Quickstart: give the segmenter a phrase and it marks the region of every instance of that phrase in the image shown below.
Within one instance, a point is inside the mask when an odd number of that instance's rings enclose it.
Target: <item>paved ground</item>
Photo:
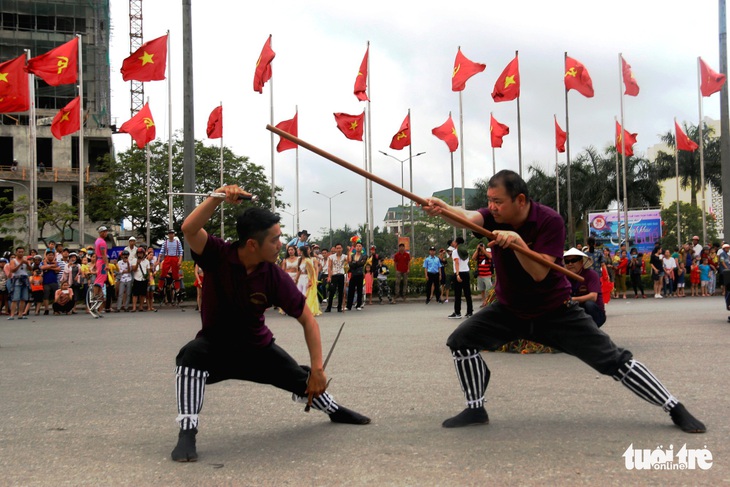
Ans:
[[[0,485],[257,485],[689,485],[730,484],[730,423],[727,397],[729,324],[720,297],[611,302],[605,330],[647,364],[710,429],[705,435],[688,435],[673,427],[667,415],[565,354],[545,355],[484,354],[492,372],[487,405],[492,425],[453,430],[440,428],[441,420],[463,409],[463,400],[444,341],[458,322],[446,319],[452,305],[414,303],[365,307],[365,311],[325,315],[320,321],[326,350],[343,320],[347,323],[330,365],[331,391],[340,402],[372,416],[373,424],[361,427],[331,424],[320,412],[306,413],[284,393],[268,386],[228,381],[208,388],[198,437],[199,463],[177,465],[168,458],[176,439],[173,369],[175,352],[199,329],[199,315],[193,311],[165,310],[155,314],[116,314],[97,321],[84,316],[43,318],[0,323]],[[637,449],[673,448],[675,453],[685,444],[688,449],[707,448],[714,458],[710,470],[660,471],[627,470],[622,455],[630,445]],[[308,361],[300,327],[295,320],[269,312],[267,318],[280,344],[304,364]]]

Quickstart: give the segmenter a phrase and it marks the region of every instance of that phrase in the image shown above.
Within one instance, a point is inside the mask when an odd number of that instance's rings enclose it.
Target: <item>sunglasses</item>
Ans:
[[[564,259],[565,264],[571,264],[580,262],[584,259],[580,258],[573,258],[571,259]]]

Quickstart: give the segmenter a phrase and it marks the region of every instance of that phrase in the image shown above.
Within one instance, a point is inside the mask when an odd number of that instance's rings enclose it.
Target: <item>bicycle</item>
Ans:
[[[106,296],[106,286],[101,286],[102,291],[99,296],[95,296],[94,290],[95,286],[93,284],[88,286],[88,289],[85,298],[85,302],[88,313],[96,319],[104,317],[99,311],[99,310],[104,304]]]

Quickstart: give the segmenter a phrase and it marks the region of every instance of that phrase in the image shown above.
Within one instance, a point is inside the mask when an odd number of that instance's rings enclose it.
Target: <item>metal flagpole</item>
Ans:
[[[617,238],[620,247],[621,235],[620,225],[621,217],[621,208],[620,185],[620,170],[618,148],[617,146],[615,155],[616,154],[615,158],[616,162],[616,193],[617,215]],[[615,123],[617,123],[617,119],[618,118],[614,117]]]
[[[460,147],[461,169],[461,203],[462,209],[465,209],[465,181],[464,158],[464,141],[463,116],[463,112],[462,95],[463,91],[459,91],[459,108],[460,116],[459,114],[460,130]],[[466,239],[466,229],[462,229],[462,238]]]
[[[29,133],[28,155],[27,157],[30,169],[29,178],[29,214],[28,251],[37,245],[37,231],[38,227],[37,220],[37,185],[36,162],[36,134],[35,111],[35,75],[31,73],[28,78],[29,81],[30,115],[28,127]],[[26,48],[26,63],[31,57],[31,51]]]
[[[372,126],[371,103],[370,96],[371,90],[370,61],[369,50],[370,40],[367,44],[368,59],[367,66],[367,87],[366,87],[368,96],[367,109],[367,129],[368,133],[367,140],[367,149],[368,171],[372,173]],[[374,229],[373,188],[372,181],[367,180],[369,202],[368,203],[368,219],[369,223],[368,232],[368,248],[374,244]]]
[[[681,242],[680,217],[680,206],[679,183],[679,169],[678,158],[677,135],[676,131],[677,121],[676,117],[674,118],[675,126],[675,179],[677,199],[676,202],[677,224],[677,245],[679,249],[682,245]]]
[[[167,34],[167,55],[168,103],[168,192],[172,193],[173,189],[172,150],[172,107],[171,84],[171,65],[170,32],[168,29]],[[168,197],[168,229],[173,229],[173,197],[170,193]],[[148,237],[147,245],[151,245]],[[148,228],[149,226],[149,214],[148,216]],[[148,175],[148,186],[149,184],[149,173]]]
[[[413,203],[411,200],[410,205],[410,210],[411,240],[410,251],[411,257],[415,257],[415,237],[414,218]],[[409,186],[409,190],[413,193],[412,158],[412,144],[409,144],[409,175],[410,181]],[[410,108],[409,110],[409,124],[410,122]]]
[[[571,247],[575,246],[575,230],[572,212],[571,172],[570,143],[569,115],[568,90],[566,86],[565,91],[566,124],[566,164],[567,208],[568,230],[568,243]],[[567,51],[564,54],[565,59],[564,63],[567,62]]]
[[[560,201],[559,180],[559,174],[558,155],[558,151],[556,146],[555,148],[555,168],[556,190],[556,210],[559,215],[560,213]]]
[[[517,98],[517,111],[518,133],[518,165],[519,169],[518,174],[522,177],[523,166],[522,163],[522,156],[521,133],[521,118],[520,99],[520,95]],[[515,57],[518,57],[518,52],[516,49],[515,53]],[[496,175],[496,169],[495,172]]]
[[[623,197],[624,211],[625,237],[626,249],[630,248],[629,232],[630,228],[628,216],[628,201],[627,188],[625,144],[626,144],[624,133],[625,129],[624,120],[624,92],[622,84],[622,53],[619,53],[618,66],[619,64],[619,77],[620,99],[621,123],[620,136],[621,142],[622,177],[624,194]]]
[[[451,169],[451,187],[452,193],[451,205],[455,207],[455,196],[454,173],[454,157],[453,152],[450,151]],[[456,226],[452,226],[453,230],[453,239],[456,239]],[[451,113],[448,115],[451,116]]]
[[[271,210],[273,214],[276,210],[275,193],[275,172],[274,153],[275,149],[274,142],[274,134],[270,133],[270,149],[271,171]],[[273,76],[273,69],[272,71],[272,75],[270,79],[270,124],[274,126],[274,99]],[[270,37],[273,42],[273,36]],[[274,46],[270,46],[272,50]]]
[[[493,175],[497,174],[496,173],[496,162],[495,149],[491,143],[489,144],[492,145],[491,150],[492,159],[493,171]],[[493,112],[490,112],[490,118],[493,118]],[[519,173],[521,176],[521,169],[520,167],[520,173]],[[491,130],[491,124],[490,126],[490,132]],[[490,140],[491,142],[491,138],[490,136]]]
[[[298,144],[295,148],[295,166],[296,188],[296,226],[293,230],[297,232],[301,229],[299,218],[300,210],[300,206],[299,167],[299,147]],[[295,105],[295,116],[298,122],[298,105]]]
[[[221,131],[220,144],[220,187],[223,187],[224,183],[224,171],[223,148],[223,134]],[[224,219],[224,205],[220,205],[220,238],[225,240]],[[222,107],[222,101],[220,102],[221,112],[221,118],[220,122],[222,127],[223,120]]]
[[[700,163],[701,195],[702,205],[701,203],[702,217],[702,245],[707,245],[706,219],[705,212],[706,205],[705,194],[704,154],[703,151],[704,142],[703,137],[703,108],[701,88],[700,57],[698,57],[697,60],[698,94],[699,116],[699,143]]]
[[[85,163],[84,138],[84,115],[83,111],[84,103],[83,76],[83,62],[82,35],[77,33],[78,41],[78,54],[79,58],[78,67],[79,94],[80,100],[79,108],[80,112],[79,135],[79,226],[79,246],[84,247],[85,229],[85,187],[84,189],[86,167]]]
[[[150,211],[150,161],[151,155],[149,146],[149,142],[145,145],[146,159],[146,226],[146,243],[148,247],[151,246],[151,234]],[[171,200],[172,196],[169,197]]]
[[[369,219],[368,202],[368,187],[369,189],[367,178],[364,182],[364,197],[365,207],[364,205],[365,213],[365,235],[366,243],[370,225]],[[363,128],[363,134],[365,138],[363,142],[363,167],[366,171],[368,167],[367,148],[367,141],[368,137],[367,128],[370,122],[366,113],[365,120],[365,125]]]

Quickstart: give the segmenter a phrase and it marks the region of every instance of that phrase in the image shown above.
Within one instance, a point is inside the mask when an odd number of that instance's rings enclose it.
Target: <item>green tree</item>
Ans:
[[[58,232],[61,243],[65,243],[66,236],[71,234],[72,228],[72,224],[78,221],[78,213],[76,208],[69,204],[53,201],[48,204],[41,203],[38,209],[38,223],[40,232],[39,237],[47,247],[47,236],[43,236],[46,225],[50,226],[53,231]]]
[[[680,202],[680,236],[683,242],[679,242],[677,238],[677,210],[676,203],[669,206],[661,211],[661,217],[663,224],[663,242],[668,246],[675,247],[679,247],[682,243],[690,241],[692,235],[702,235],[702,209],[687,203]],[[712,242],[717,241],[718,237],[717,222],[712,214],[706,212],[707,232],[708,241]]]
[[[11,189],[0,192],[0,232],[6,240],[11,240],[15,243],[27,240],[28,234],[27,230],[28,226],[28,218],[30,206],[27,196],[20,196],[13,201]]]
[[[145,234],[149,225],[152,242],[157,242],[165,238],[168,225],[168,143],[157,140],[150,143],[150,181],[146,177],[146,151],[134,147],[117,155],[116,160],[108,162],[108,172],[89,188],[89,213],[97,221],[114,221],[129,220],[136,234]],[[235,155],[228,147],[223,148],[224,183],[238,185],[259,197],[257,204],[263,207],[271,207],[271,190],[262,167],[251,162],[248,157]],[[206,146],[200,141],[195,141],[196,175],[196,192],[205,193],[215,190],[220,186],[220,148]],[[173,192],[183,192],[183,141],[176,136],[172,146],[172,172]],[[173,201],[173,227],[178,233],[185,217],[182,196],[174,196]],[[224,213],[224,227],[227,236],[234,236],[236,215],[239,209],[232,211],[229,206]],[[216,212],[205,227],[209,233],[220,234],[220,212]],[[150,192],[150,217],[148,222],[146,216],[146,188],[149,182]],[[282,206],[282,202],[277,197],[276,206]],[[242,208],[255,203],[244,202]],[[281,188],[276,187],[276,193],[280,194]]]
[[[714,130],[703,123],[703,157],[705,165],[705,182],[712,184],[718,191],[722,191],[721,176],[720,139],[714,136]],[[701,191],[701,177],[699,150],[691,151],[678,151],[678,163],[680,186],[684,189],[690,188],[692,206],[697,206],[697,193]],[[662,180],[676,177],[676,167],[674,153],[659,152],[656,157],[657,177]],[[697,143],[699,139],[699,126],[684,124],[684,130],[690,139]],[[671,131],[661,135],[661,140],[671,148],[676,148],[675,134]]]

